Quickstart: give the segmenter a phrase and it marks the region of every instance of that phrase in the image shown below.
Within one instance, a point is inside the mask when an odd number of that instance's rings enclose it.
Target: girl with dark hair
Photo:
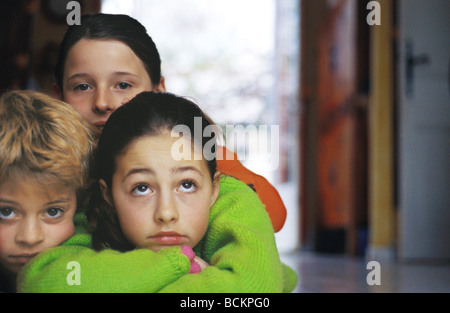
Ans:
[[[259,198],[245,183],[228,176],[221,176],[216,167],[215,156],[215,135],[207,118],[196,105],[184,98],[164,93],[143,92],[113,113],[104,127],[95,153],[94,176],[99,181],[88,209],[88,217],[93,226],[92,243],[88,234],[78,233],[61,246],[44,252],[22,271],[19,281],[19,291],[26,292],[246,292],[291,292],[295,286],[296,274],[280,261],[270,220]],[[82,266],[82,284],[71,286],[63,279],[67,274],[66,264],[76,261]],[[196,255],[189,256],[185,248],[192,248]],[[200,273],[188,276],[189,271]],[[91,243],[98,251],[91,250]]]
[[[74,25],[69,27],[61,43],[59,56],[55,71],[55,77],[54,92],[56,97],[69,103],[91,124],[97,126],[101,130],[112,112],[139,93],[145,91],[165,92],[165,80],[161,73],[161,63],[160,56],[155,44],[143,25],[136,20],[126,15],[99,14],[81,16],[81,25]],[[222,173],[237,178],[253,188],[265,206],[271,220],[275,233],[283,227],[286,217],[286,209],[276,189],[263,177],[252,172],[244,167],[238,159],[236,154],[219,145],[217,152],[217,166]]]
[[[161,75],[161,62],[159,53],[153,40],[147,33],[145,27],[136,20],[126,15],[96,14],[81,16],[81,25],[74,25],[69,27],[62,41],[55,71],[56,82],[53,87],[55,96],[71,104],[90,123],[101,129],[113,111],[142,91],[165,91],[164,79]]]
[[[217,199],[211,208],[205,236],[193,247],[195,241],[189,242],[167,236],[160,240],[180,244],[157,251],[149,249],[135,249],[144,246],[135,240],[133,226],[123,227],[116,206],[113,179],[118,161],[128,146],[120,143],[127,142],[132,147],[133,141],[127,137],[115,137],[122,132],[129,134],[127,129],[132,130],[142,114],[144,120],[150,118],[144,111],[131,110],[135,116],[131,119],[124,113],[118,113],[113,125],[122,125],[123,129],[111,126],[116,132],[105,136],[99,143],[99,151],[106,151],[112,155],[96,156],[96,177],[101,183],[91,204],[96,210],[88,214],[94,226],[94,236],[82,230],[90,226],[80,221],[76,235],[60,246],[40,255],[20,273],[18,289],[23,292],[242,292],[271,292],[292,291],[295,285],[295,273],[289,268],[280,263],[274,240],[274,232],[282,228],[286,215],[286,210],[277,192],[264,178],[245,169],[235,156],[232,160],[222,158],[228,154],[224,147],[217,146],[217,170],[224,174],[219,179],[215,178],[214,162],[207,162],[212,186],[219,182]],[[91,124],[102,130],[114,111],[143,91],[165,92],[164,79],[161,75],[159,54],[153,42],[140,23],[128,16],[120,15],[97,14],[82,17],[80,26],[70,26],[62,43],[56,71],[55,95],[69,103]],[[67,265],[76,260],[81,266],[81,285],[69,284],[66,278],[68,274]],[[148,104],[160,105],[159,116],[165,112],[162,108],[168,102],[179,102],[192,107],[187,101],[165,95],[161,98],[146,95],[152,99]],[[148,192],[151,188],[143,184],[136,187],[133,192],[139,194]],[[180,188],[189,190],[193,185],[186,181]],[[197,275],[186,275],[198,271],[198,263],[204,271]],[[245,184],[253,184],[256,188],[256,193]],[[193,111],[185,116],[192,118]]]
[[[216,200],[219,189],[219,174],[216,163],[215,150],[216,135],[195,137],[194,132],[203,134],[212,126],[199,107],[187,99],[168,94],[145,92],[138,95],[115,112],[107,122],[98,143],[94,165],[94,175],[99,184],[95,189],[88,211],[91,222],[95,225],[93,233],[93,247],[99,250],[106,247],[121,251],[129,251],[137,247],[158,250],[169,245],[187,245],[194,248],[205,234],[209,216],[209,210]],[[153,230],[152,239],[148,241],[147,232]],[[162,232],[162,236],[155,236],[157,232]],[[140,239],[141,231],[146,235]],[[185,131],[178,133],[177,128]],[[214,145],[208,145],[211,140]]]

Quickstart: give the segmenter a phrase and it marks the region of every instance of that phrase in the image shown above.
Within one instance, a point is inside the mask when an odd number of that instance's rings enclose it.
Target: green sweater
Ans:
[[[242,292],[250,293],[265,292],[291,292],[295,286],[296,274],[289,268],[280,262],[275,242],[273,229],[269,217],[254,191],[243,183],[233,178],[224,176],[221,180],[218,199],[211,209],[208,229],[204,237],[194,249],[195,253],[211,265],[198,274],[189,274],[190,261],[182,254],[180,247],[172,247],[155,252],[145,249],[138,249],[123,253],[112,250],[94,251],[91,247],[91,236],[78,227],[74,236],[61,245],[43,252],[26,265],[18,275],[18,292],[160,292],[172,293],[217,292],[225,293]],[[67,265],[73,260],[79,263],[79,285],[70,285],[67,280],[75,268]],[[79,227],[84,216],[78,214],[76,223]]]

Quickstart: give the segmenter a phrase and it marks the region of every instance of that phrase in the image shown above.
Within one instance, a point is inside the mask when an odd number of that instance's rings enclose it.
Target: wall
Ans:
[[[31,50],[33,56],[33,65],[32,74],[36,88],[44,92],[52,95],[52,91],[51,87],[53,83],[53,71],[57,56],[59,45],[68,26],[66,21],[64,20],[60,22],[53,20],[46,15],[44,11],[44,5],[42,2],[33,15],[32,25]],[[77,2],[79,2],[81,6],[81,13],[84,14],[100,12],[100,0],[89,1],[83,0]]]

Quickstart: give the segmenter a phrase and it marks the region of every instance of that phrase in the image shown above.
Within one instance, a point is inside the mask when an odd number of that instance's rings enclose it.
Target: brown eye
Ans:
[[[179,191],[188,193],[193,192],[195,191],[197,186],[196,186],[195,182],[188,180],[186,180],[182,182],[179,187]]]
[[[133,188],[132,193],[133,194],[138,196],[142,196],[151,193],[151,191],[152,191],[148,185],[144,184],[138,184],[137,186]]]
[[[86,91],[90,89],[90,86],[87,84],[80,84],[78,85],[74,88],[75,90]]]
[[[132,86],[128,83],[122,82],[120,83],[116,86],[120,89],[124,90],[129,88]]]
[[[49,208],[46,213],[47,216],[52,218],[56,218],[61,217],[64,212],[64,211],[58,208]]]

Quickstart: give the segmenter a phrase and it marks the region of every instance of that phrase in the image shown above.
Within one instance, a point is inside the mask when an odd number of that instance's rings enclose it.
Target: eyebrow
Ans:
[[[139,78],[140,76],[131,72],[123,71],[116,71],[111,74],[114,76],[131,76]],[[68,81],[78,78],[86,78],[91,77],[91,75],[87,73],[76,73],[67,78],[67,82]]]
[[[83,78],[90,77],[90,75],[86,73],[78,73],[74,74],[67,78],[67,82],[68,81],[78,78]]]
[[[203,173],[197,168],[192,166],[185,166],[183,167],[178,167],[172,168],[171,172],[172,171],[174,173],[190,171],[194,171],[196,172],[203,177]]]
[[[121,181],[125,181],[128,177],[134,175],[134,174],[138,174],[155,175],[156,174],[152,169],[148,168],[134,168],[127,172],[127,173]],[[182,172],[193,171],[194,171],[203,177],[204,176],[202,172],[198,169],[196,167],[190,166],[184,166],[180,167],[175,167],[170,170],[174,174]]]
[[[140,77],[140,76],[131,72],[123,71],[116,71],[112,73],[113,75],[118,76],[129,76]]]
[[[0,202],[10,204],[18,205],[20,203],[14,202],[16,201],[6,199],[0,198]]]
[[[56,199],[58,200],[51,201],[47,203],[44,204],[46,205],[51,205],[55,204],[62,203],[70,202],[70,199],[68,198],[62,198],[60,199]]]
[[[140,174],[155,175],[155,173],[152,169],[146,168],[134,168],[127,172],[127,173],[122,180],[123,181],[125,181],[128,177],[133,175],[136,174]]]
[[[61,203],[69,202],[71,200],[68,198],[61,198],[63,199],[59,199],[51,201],[50,201],[44,204],[45,205],[47,206],[50,205]],[[1,198],[0,197],[0,202],[14,205],[19,205],[21,204],[15,201]]]

